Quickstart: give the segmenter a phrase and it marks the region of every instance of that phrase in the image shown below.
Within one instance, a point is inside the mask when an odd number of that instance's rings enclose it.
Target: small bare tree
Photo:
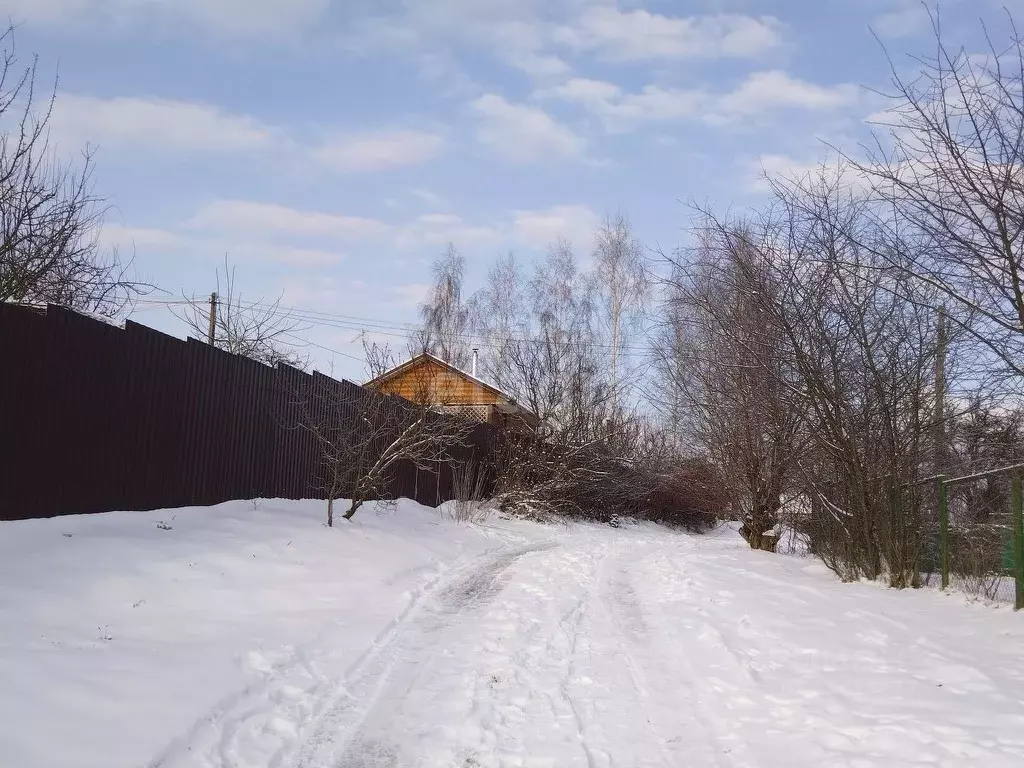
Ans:
[[[396,358],[389,344],[381,344],[368,338],[364,331],[360,337],[363,349],[366,371],[369,380],[375,379],[396,366]]]
[[[415,402],[346,382],[341,383],[314,372],[311,391],[300,403],[303,415],[302,426],[314,437],[322,463],[322,487],[327,497],[327,526],[334,526],[334,500],[347,497],[351,501],[343,517],[349,520],[366,501],[387,498],[393,472],[401,463],[409,463],[421,470],[430,470],[453,449],[463,446],[473,428],[473,423],[456,415],[441,413],[423,398]]]
[[[87,147],[80,170],[57,159],[49,141],[49,129],[56,93],[39,101],[37,94],[35,61],[21,67],[14,52],[13,27],[9,27],[0,36],[0,131],[0,301],[35,304],[52,303],[111,318],[123,314],[134,296],[148,289],[129,275],[131,264],[122,262],[117,251],[101,249],[97,237],[105,211],[102,199],[94,194],[91,182],[92,156]]]
[[[262,297],[254,301],[245,301],[235,285],[235,266],[225,257],[223,277],[218,269],[216,275],[215,309],[211,308],[210,302],[206,298],[186,297],[183,309],[175,313],[198,339],[209,339],[210,313],[214,311],[213,346],[228,352],[250,358],[271,366],[281,363],[304,369],[308,363],[308,358],[296,351],[294,334],[305,329],[300,320],[294,317],[291,311],[281,306],[281,297],[269,302]]]

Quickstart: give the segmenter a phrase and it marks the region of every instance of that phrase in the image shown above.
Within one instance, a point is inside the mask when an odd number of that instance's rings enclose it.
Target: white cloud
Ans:
[[[731,115],[750,115],[777,108],[794,108],[808,110],[826,110],[848,105],[856,100],[858,93],[857,87],[849,84],[822,86],[795,78],[779,69],[753,73],[735,90],[718,100],[717,108]]]
[[[164,24],[169,21],[179,21],[219,37],[234,38],[279,38],[312,27],[329,9],[329,0],[147,0],[143,2],[136,0],[0,0],[0,12],[18,22],[71,26],[83,23],[101,24],[108,28],[115,25]]]
[[[833,153],[829,152],[817,156],[813,160],[810,152],[802,159],[784,154],[764,154],[745,164],[747,192],[762,193],[770,189],[769,178],[781,181],[799,181],[809,176],[816,178],[823,173],[829,178],[841,180],[846,187],[866,192],[870,187],[870,180],[838,158]]]
[[[576,77],[569,80],[557,86],[537,92],[538,97],[551,96],[586,104],[605,104],[621,98],[622,90],[619,86],[606,82],[592,79]]]
[[[410,130],[385,130],[377,132],[340,136],[314,150],[311,155],[315,161],[341,172],[361,172],[382,170],[423,163],[439,155],[443,147],[443,139],[436,134]]]
[[[395,285],[390,288],[392,297],[389,303],[393,305],[410,309],[415,309],[425,302],[431,288],[428,284],[410,283]],[[394,337],[387,339],[387,343],[396,346]]]
[[[355,25],[349,43],[350,49],[362,52],[383,52],[391,56],[399,52],[415,56],[423,67],[450,80],[456,76],[450,53],[458,45],[470,45],[482,48],[505,64],[542,79],[566,75],[570,66],[549,48],[551,25],[542,21],[535,7],[547,4],[523,0],[513,2],[488,0],[409,0],[401,4],[397,13],[375,15]]]
[[[224,37],[275,37],[285,33],[308,29],[328,11],[330,0],[162,0],[160,7],[170,13],[177,13],[208,31]]]
[[[611,6],[599,6],[588,9],[576,24],[561,26],[556,33],[557,40],[577,49],[596,49],[616,58],[631,60],[679,59],[697,57],[749,57],[761,54],[779,45],[781,41],[781,23],[773,17],[756,18],[738,14],[721,14],[685,17],[670,17],[639,9],[624,11]]]
[[[224,243],[219,250],[228,253],[233,259],[244,260],[255,260],[288,265],[303,268],[315,268],[335,266],[346,258],[343,254],[335,251],[311,248],[287,246],[279,246],[263,243],[246,243]]]
[[[475,26],[474,35],[490,37],[493,41],[491,48],[496,56],[511,66],[519,69],[536,78],[547,78],[563,76],[569,72],[569,65],[557,55],[544,50],[546,42],[546,27],[537,20],[508,19],[500,21],[485,21]]]
[[[671,61],[692,58],[741,58],[761,55],[781,45],[783,26],[775,17],[725,13],[684,16],[665,15],[638,8],[620,9],[613,0],[402,0],[384,5],[390,10],[356,21],[349,36],[348,46],[353,51],[411,55],[435,71],[440,60],[448,78],[453,79],[452,63],[460,48],[469,46],[483,51],[491,57],[540,81],[551,82],[571,76],[575,57],[596,55],[606,59],[638,61]]]
[[[494,244],[500,239],[501,234],[498,228],[471,224],[456,215],[447,213],[430,213],[417,216],[412,222],[400,228],[396,234],[395,245],[401,248],[413,248],[425,245],[440,245],[451,241],[461,247],[477,247]]]
[[[569,240],[587,254],[592,247],[593,233],[600,221],[598,215],[585,204],[563,204],[541,209],[513,210],[488,222],[480,223],[471,222],[456,214],[439,212],[422,214],[395,229],[394,246],[406,250],[438,250],[449,241],[470,254],[481,249],[500,249],[521,247],[544,250],[561,236]]]
[[[439,155],[444,145],[442,137],[428,132],[394,129],[335,135],[330,141],[312,147],[302,146],[282,129],[268,125],[251,116],[229,113],[213,105],[174,100],[128,97],[102,98],[79,94],[63,93],[58,96],[51,124],[52,137],[62,151],[77,151],[87,143],[108,149],[227,154],[236,153],[258,153],[269,159],[306,159],[320,167],[340,172],[370,172],[423,163]]]
[[[846,84],[823,86],[797,79],[780,70],[770,70],[752,74],[734,90],[723,94],[715,94],[704,90],[664,88],[656,85],[645,86],[639,93],[628,93],[612,83],[581,78],[573,78],[558,86],[537,91],[536,98],[554,98],[577,103],[602,120],[606,129],[613,132],[628,131],[645,122],[698,119],[717,124],[765,116],[776,110],[797,109],[808,111],[823,111],[836,109],[855,102],[858,96],[857,87]]]
[[[821,161],[800,160],[784,154],[764,154],[751,161],[747,167],[746,189],[750,192],[766,192],[771,188],[767,178],[800,179],[821,168]]]
[[[708,106],[708,96],[700,91],[667,89],[652,85],[645,86],[640,93],[628,94],[617,86],[606,82],[581,78],[574,78],[561,85],[535,93],[538,98],[557,98],[581,104],[589,111],[603,121],[606,128],[611,131],[625,131],[644,121],[699,117]]]
[[[600,221],[598,215],[588,206],[580,204],[571,205],[559,205],[540,210],[519,210],[514,213],[513,226],[517,238],[530,247],[542,250],[562,236],[587,253],[592,248],[593,234]]]
[[[222,152],[252,151],[266,148],[281,140],[275,131],[252,117],[229,114],[214,106],[180,101],[123,97],[107,99],[78,94],[62,93],[58,97],[50,128],[56,141],[76,148],[88,142],[101,146],[114,145],[145,146],[163,149]]]
[[[321,237],[344,238],[361,238],[379,234],[387,230],[388,226],[376,219],[300,210],[276,204],[234,200],[219,200],[208,204],[198,211],[188,224],[195,228],[236,233],[246,235],[253,233],[277,233]]]
[[[880,36],[890,38],[900,38],[913,36],[927,29],[929,21],[928,12],[919,0],[903,0],[901,6],[885,13],[880,14],[871,21],[871,28],[877,32]]]
[[[490,147],[497,153],[510,161],[526,163],[558,157],[570,157],[582,155],[586,147],[585,141],[566,126],[554,119],[540,108],[521,104],[514,104],[495,94],[487,94],[474,101],[473,106],[480,120],[477,136],[479,142]]]
[[[431,207],[438,207],[446,205],[446,201],[444,197],[430,190],[422,188],[414,188],[409,190],[409,193],[424,205]]]
[[[154,250],[159,251],[167,250],[179,244],[178,236],[166,230],[154,228],[136,228],[107,223],[103,225],[97,239],[99,246],[107,248],[115,248],[127,251],[139,250],[148,251]]]
[[[510,54],[505,58],[509,64],[538,79],[552,78],[567,74],[570,70],[569,65],[559,57],[530,51]]]

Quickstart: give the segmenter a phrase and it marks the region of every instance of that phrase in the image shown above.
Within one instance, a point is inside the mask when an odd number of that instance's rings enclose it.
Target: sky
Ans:
[[[0,0],[0,11],[18,25],[14,39],[22,62],[37,54],[41,83],[58,85],[50,136],[58,153],[73,158],[87,145],[95,150],[95,189],[110,205],[100,244],[134,257],[139,276],[156,287],[131,319],[183,337],[187,330],[157,299],[210,294],[226,255],[236,267],[236,287],[246,301],[281,299],[282,305],[332,316],[329,324],[311,321],[297,331],[316,368],[361,381],[361,329],[404,350],[401,326],[414,321],[429,284],[431,263],[451,240],[466,257],[468,288],[479,286],[495,256],[511,251],[528,262],[559,236],[572,240],[581,259],[590,255],[592,230],[606,214],[626,214],[647,248],[669,250],[685,242],[692,201],[722,209],[754,205],[764,193],[763,172],[798,172],[823,158],[828,143],[852,150],[866,135],[868,118],[882,109],[890,72],[886,50],[901,73],[934,46],[926,8],[917,0],[183,0]],[[996,32],[1006,27],[1005,5],[1024,16],[1024,0],[952,0],[939,5],[944,36],[971,49],[982,44],[980,17]]]

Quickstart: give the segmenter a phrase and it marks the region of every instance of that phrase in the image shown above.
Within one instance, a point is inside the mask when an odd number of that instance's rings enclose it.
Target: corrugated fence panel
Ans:
[[[49,337],[43,317],[30,309],[0,304],[0,424],[3,430],[0,438],[3,454],[0,461],[0,518],[12,519],[21,516],[22,511],[40,509],[45,502],[32,492],[35,473],[31,476],[21,470],[22,464],[42,456],[45,437],[35,424],[34,414],[40,413],[45,399],[43,369],[46,357],[46,345]]]
[[[191,339],[185,342],[130,321],[122,329],[59,307],[34,308],[0,304],[0,520],[95,512],[213,504],[230,499],[263,497],[322,498],[324,473],[315,438],[303,425],[310,418],[337,418],[353,424],[357,400],[369,394],[361,386],[281,365],[274,369]],[[453,464],[489,451],[494,430],[482,424],[471,434],[469,446],[440,457],[433,470],[419,470],[409,462],[399,462],[389,479],[388,497],[408,496],[431,506],[453,497]],[[396,398],[388,407],[405,408],[404,401]]]

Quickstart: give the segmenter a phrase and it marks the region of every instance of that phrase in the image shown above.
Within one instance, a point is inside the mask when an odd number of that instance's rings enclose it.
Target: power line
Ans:
[[[372,331],[377,334],[395,338],[408,339],[409,335],[420,329],[418,325],[375,318],[369,318],[283,306],[274,303],[233,301],[238,308],[262,310],[282,319],[293,319],[319,326],[358,331]],[[502,345],[510,343],[543,344],[541,339],[517,336],[503,336],[495,337],[477,334],[458,334],[454,337],[465,344],[493,350],[500,349]],[[139,299],[136,303],[167,306],[193,306],[207,301],[207,297],[182,297],[174,299]],[[617,349],[628,356],[641,356],[650,354],[649,347],[621,346]],[[592,349],[612,351],[612,345],[594,341],[576,340],[578,344]]]
[[[313,347],[354,360],[361,363],[365,363],[364,359],[336,349],[307,340],[290,333],[284,333],[283,336],[293,339],[295,343]]]

